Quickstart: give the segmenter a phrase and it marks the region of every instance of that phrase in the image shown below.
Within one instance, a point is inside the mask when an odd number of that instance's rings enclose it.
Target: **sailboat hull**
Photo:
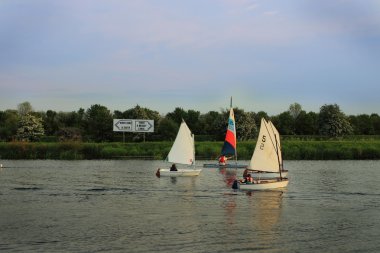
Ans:
[[[200,173],[202,169],[178,169],[178,171],[170,171],[170,169],[159,169],[159,176],[162,177],[181,177],[194,176],[198,176]]]
[[[251,171],[249,172],[254,179],[273,179],[278,178],[280,177],[280,173],[265,172]],[[281,172],[281,177],[288,177],[288,172],[289,171],[285,170]]]
[[[216,163],[214,164],[203,164],[203,167],[206,168],[247,168],[247,165],[239,164],[232,164],[234,163],[222,165]]]
[[[287,186],[289,182],[288,179],[283,178],[282,180],[272,179],[274,180],[260,180],[259,182],[252,184],[239,183],[239,189],[242,190],[264,190],[273,189],[282,188]]]

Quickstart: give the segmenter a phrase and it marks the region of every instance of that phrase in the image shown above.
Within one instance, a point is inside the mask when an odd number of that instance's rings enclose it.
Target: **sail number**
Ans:
[[[263,135],[261,140],[260,149],[263,150],[264,150],[264,145],[266,141],[266,137],[267,136]]]

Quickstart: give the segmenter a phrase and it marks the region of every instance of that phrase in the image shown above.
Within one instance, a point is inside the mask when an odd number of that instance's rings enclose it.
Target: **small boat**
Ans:
[[[170,169],[158,169],[156,173],[157,177],[170,177],[193,176],[198,176],[202,169],[195,169],[195,155],[194,136],[191,132],[184,120],[183,120],[181,124],[175,140],[167,157],[167,161],[173,164],[185,165],[187,168],[179,168],[175,171],[171,171]]]
[[[255,183],[251,184],[239,183],[239,189],[242,190],[268,190],[273,189],[286,187],[288,184],[288,179],[283,178],[282,180],[278,179],[271,179],[255,181]]]
[[[238,164],[231,163],[223,165],[221,164],[215,163],[211,163],[213,164],[203,164],[203,167],[208,168],[238,168],[243,169],[248,167],[248,165]]]
[[[218,163],[207,164],[203,164],[203,167],[208,168],[247,168],[247,165],[245,165],[237,164],[237,151],[236,146],[237,142],[236,135],[236,126],[233,108],[232,105],[232,96],[231,98],[230,105],[230,109],[228,121],[228,126],[226,132],[225,139],[221,152]],[[234,157],[236,162],[226,163],[226,160],[225,162],[227,156]]]
[[[286,187],[289,181],[286,176],[288,171],[283,170],[282,156],[279,135],[277,130],[271,121],[267,121],[262,117],[258,139],[250,163],[248,167],[248,171],[254,179],[254,182],[244,183],[240,181],[235,181],[233,188],[236,189],[238,188],[242,190],[257,190],[272,189]]]

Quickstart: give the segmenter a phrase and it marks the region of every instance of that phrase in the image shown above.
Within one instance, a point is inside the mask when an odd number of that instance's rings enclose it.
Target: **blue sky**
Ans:
[[[20,102],[29,101],[36,110],[72,111],[98,104],[104,105],[110,109],[123,111],[138,105],[156,110],[164,114],[178,107],[206,112],[229,107],[229,97],[233,95],[234,105],[247,111],[265,111],[272,116],[288,110],[290,104],[297,102],[307,111],[319,112],[319,108],[325,104],[338,104],[343,112],[350,115],[380,113],[380,0],[293,0],[289,1],[271,0],[194,0],[188,1],[166,0],[29,0],[0,0],[0,110],[15,109]]]

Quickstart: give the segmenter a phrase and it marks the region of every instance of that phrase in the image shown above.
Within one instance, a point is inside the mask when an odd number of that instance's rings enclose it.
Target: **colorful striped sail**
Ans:
[[[224,143],[221,153],[223,155],[235,155],[236,157],[236,130],[234,114],[232,107],[231,107],[228,121],[228,125]]]

